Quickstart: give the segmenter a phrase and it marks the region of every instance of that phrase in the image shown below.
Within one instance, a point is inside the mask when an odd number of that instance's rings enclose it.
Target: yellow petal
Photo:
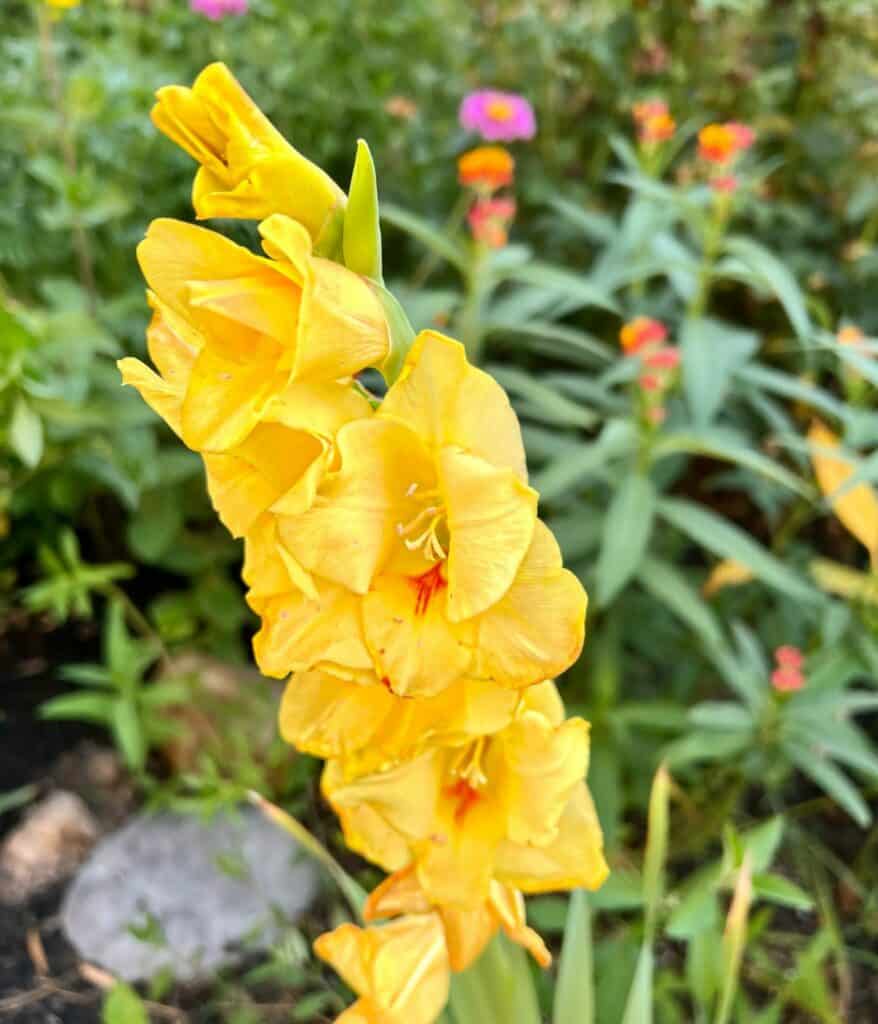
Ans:
[[[327,802],[331,804],[338,818],[348,847],[389,872],[396,872],[406,867],[412,861],[407,838],[394,827],[368,802],[358,800],[349,804],[334,801],[334,793],[345,785],[345,763],[337,758],[326,762],[321,779],[321,790]]]
[[[495,468],[483,460],[453,448],[444,448],[438,455],[441,488],[446,505],[450,546],[447,571],[448,577],[447,614],[452,621],[459,622],[481,613],[496,603],[508,590],[531,543],[536,519],[538,496],[510,470]]]
[[[272,373],[270,364],[256,362],[248,364],[229,361],[210,347],[205,347],[195,361],[188,390],[183,402],[181,420],[183,441],[194,450],[221,452],[240,444],[254,428],[274,394],[283,388],[284,380]]]
[[[163,218],[151,222],[146,236],[137,249],[138,261],[150,287],[173,312],[196,326],[210,344],[220,347],[226,357],[248,362],[265,361],[277,355],[283,342],[292,343],[290,325],[297,321],[301,289],[267,259],[259,257],[215,232],[198,226]]]
[[[450,777],[446,774],[438,803],[435,819],[430,830],[421,832],[422,838],[412,844],[418,879],[433,902],[470,910],[487,899],[494,868],[496,853],[504,837],[505,820],[498,802],[499,794],[490,792],[490,783],[485,795],[480,795],[469,805],[463,804]]]
[[[370,893],[363,910],[364,920],[368,922],[415,913],[428,913],[433,908],[419,884],[412,865],[389,876]]]
[[[248,602],[259,604],[260,600],[267,597],[286,594],[298,588],[316,600],[317,595],[313,582],[303,585],[302,576],[307,576],[303,569],[299,569],[300,576],[291,570],[292,556],[283,557],[284,553],[278,542],[275,516],[265,512],[251,526],[245,538],[242,577],[249,589]]]
[[[447,1002],[450,974],[448,958],[441,922],[436,913],[406,916],[388,924],[363,929],[351,924],[346,924],[318,938],[313,946],[317,954],[332,965],[355,992],[363,997],[365,1019],[380,1024],[433,1024]],[[378,1016],[367,1016],[378,1011]]]
[[[395,418],[407,424],[435,450],[448,446],[456,446],[496,467],[511,469],[522,480],[526,480],[525,456],[518,421],[503,390],[491,376],[468,364],[463,345],[430,330],[419,334],[409,354],[399,379],[389,390],[380,408],[380,415]]]
[[[275,423],[258,423],[241,444],[225,453],[205,453],[208,491],[219,518],[235,537],[243,536],[251,527],[257,518],[283,496],[290,508],[295,500],[301,509],[309,507],[333,449],[328,442],[304,431],[290,429]]]
[[[818,483],[823,494],[828,498],[835,513],[847,530],[867,548],[873,565],[878,565],[878,495],[872,487],[865,483],[858,484],[840,497],[833,499],[833,494],[854,475],[854,466],[843,458],[836,458],[824,451],[814,450],[811,455]],[[816,449],[837,449],[841,447],[839,438],[820,421],[816,419],[809,430],[808,440]]]
[[[363,640],[360,618],[360,599],[343,588],[322,580],[318,585],[316,599],[299,590],[259,599],[256,603],[248,594],[248,602],[262,618],[262,627],[253,640],[254,652],[260,671],[269,677],[284,678],[292,672],[321,668],[348,678],[359,672],[371,672],[372,663]]]
[[[379,365],[386,358],[390,344],[389,330],[382,305],[366,281],[338,263],[310,255],[310,241],[297,223],[283,216],[272,216],[260,225],[265,251],[277,261],[287,260],[302,280],[303,296],[300,313],[293,374],[296,379],[336,379],[354,374],[366,367]]]
[[[552,842],[542,847],[519,844],[509,841],[500,844],[496,859],[496,877],[503,882],[527,893],[548,892],[582,887],[593,890],[599,888],[609,872],[603,854],[603,838],[591,798],[585,785],[581,783],[575,790],[560,820],[558,834]]]
[[[556,727],[536,711],[524,711],[502,734],[503,777],[501,783],[506,809],[506,837],[513,842],[543,846],[555,838],[561,817],[576,787],[583,781],[588,765],[588,723],[578,718],[572,718]]]
[[[526,926],[525,903],[521,893],[515,889],[494,881],[491,886],[490,904],[503,929],[510,939],[527,950],[542,968],[547,968],[551,965],[552,957],[541,937],[533,930]]]
[[[181,414],[182,398],[179,392],[140,360],[127,356],[117,361],[117,366],[122,376],[123,384],[135,387],[143,399],[169,426],[179,436],[181,432]]]
[[[376,772],[334,784],[337,777],[329,772],[324,791],[335,810],[368,806],[396,833],[408,840],[415,840],[430,833],[435,823],[444,763],[441,752],[432,751],[400,763],[384,771]],[[369,858],[381,864],[382,850],[366,852]]]
[[[718,563],[713,569],[703,586],[702,590],[704,597],[711,597],[720,590],[729,586],[736,586],[751,581],[754,577],[752,570],[743,564],[730,559],[726,559]]]
[[[304,430],[332,438],[344,424],[356,419],[366,418],[372,415],[372,409],[367,398],[348,384],[331,381],[292,381],[285,389],[275,396],[266,408],[263,419],[270,422],[276,422],[295,430]]]
[[[523,687],[558,675],[569,667],[578,657],[583,645],[587,596],[577,578],[562,567],[560,551],[549,529],[537,520],[532,542],[515,579],[505,596],[477,620],[478,633],[472,675],[514,687]]]
[[[327,478],[312,507],[305,514],[282,519],[280,526],[281,537],[291,554],[307,568],[360,594],[366,593],[374,576],[398,541],[397,525],[405,514],[406,491],[412,481],[430,475],[432,466],[416,437],[403,426],[372,418],[349,423],[339,431],[336,442],[341,460],[341,469]]]
[[[498,921],[489,902],[485,901],[470,910],[452,906],[440,906],[438,910],[442,919],[451,970],[455,972],[461,972],[472,966],[498,931]]]
[[[324,758],[343,758],[356,764],[357,773],[377,770],[405,757],[416,756],[429,744],[440,746],[461,745],[479,736],[502,729],[511,719],[517,699],[511,690],[466,680],[450,687],[436,698],[399,698],[373,677],[372,681],[343,679],[325,672],[312,671],[296,674],[287,685],[280,708],[280,730],[285,739],[307,753]]]
[[[191,89],[175,86],[159,89],[152,117],[156,126],[204,166],[196,178],[193,199],[198,217],[243,217],[259,220],[274,212],[285,213],[303,223],[316,240],[334,212],[344,206],[345,195],[325,173],[297,152],[270,123],[223,64],[215,62],[202,71]]]
[[[446,614],[445,585],[441,564],[419,577],[388,575],[378,577],[363,601],[363,620],[366,639],[378,675],[387,681],[394,693],[413,698],[434,696],[463,677],[472,659],[473,629],[469,623],[456,624],[449,621]]]

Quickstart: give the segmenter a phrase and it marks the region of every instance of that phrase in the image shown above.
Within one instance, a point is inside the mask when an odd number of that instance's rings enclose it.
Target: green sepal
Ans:
[[[344,263],[343,254],[343,237],[345,218],[345,205],[340,205],[335,207],[327,218],[314,244],[313,253],[317,256],[340,263]]]
[[[371,280],[369,283],[383,307],[389,329],[391,344],[389,353],[383,363],[378,368],[389,387],[397,380],[415,338],[415,332],[403,308],[396,298],[382,285]]]
[[[343,228],[343,249],[344,263],[350,270],[383,285],[381,239],[375,166],[367,143],[363,139],[357,141],[357,151],[353,170]]]

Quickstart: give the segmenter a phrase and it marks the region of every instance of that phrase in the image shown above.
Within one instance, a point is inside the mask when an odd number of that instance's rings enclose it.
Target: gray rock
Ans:
[[[183,980],[198,978],[240,958],[242,944],[249,950],[269,946],[278,936],[282,920],[293,921],[310,905],[318,886],[317,869],[306,859],[292,839],[251,806],[217,816],[207,822],[174,813],[141,814],[124,828],[100,842],[71,885],[62,908],[63,928],[81,956],[130,981],[149,978],[166,966]]]

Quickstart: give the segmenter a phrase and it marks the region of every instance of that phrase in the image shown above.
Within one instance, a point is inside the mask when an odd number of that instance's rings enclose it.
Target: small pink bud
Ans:
[[[796,647],[792,645],[784,645],[779,647],[775,650],[774,655],[776,662],[780,667],[797,671],[801,669],[804,660],[801,651]]]

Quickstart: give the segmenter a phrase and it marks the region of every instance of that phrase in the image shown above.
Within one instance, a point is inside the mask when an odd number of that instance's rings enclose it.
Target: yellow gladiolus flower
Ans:
[[[588,758],[588,724],[579,718],[563,720],[563,707],[552,682],[525,690],[517,716],[505,729],[458,748],[435,748],[386,770],[348,779],[345,761],[329,760],[323,778],[323,791],[338,814],[349,846],[392,872],[413,861],[419,883],[432,902],[471,909],[487,900],[492,879],[526,889],[519,879],[513,883],[506,873],[521,874],[514,854],[546,849],[545,858],[558,860],[574,842],[578,857],[575,880],[566,886],[598,886],[606,875],[597,823],[568,816],[567,828],[575,833],[561,836],[561,821],[583,784]],[[545,867],[541,862],[532,886],[543,886]]]
[[[726,559],[716,564],[704,584],[702,590],[704,597],[711,597],[720,590],[730,586],[736,586],[754,580],[754,574],[750,568],[732,559]]]
[[[193,204],[199,219],[215,217],[262,219],[276,213],[286,214],[303,225],[315,243],[340,220],[346,200],[343,191],[322,170],[295,150],[266,118],[223,63],[213,63],[201,72],[191,89],[174,85],[159,89],[151,118],[157,127],[201,164],[193,185]]]
[[[259,257],[210,230],[170,220],[154,221],[137,253],[147,281],[161,304],[199,339],[180,412],[180,436],[189,447],[202,451],[225,451],[244,440],[276,399],[295,381],[332,382],[383,360],[389,348],[388,328],[380,303],[365,281],[336,263],[312,256],[310,239],[299,224],[278,214],[259,225],[268,259]]]
[[[451,970],[457,972],[466,970],[481,954],[488,943],[501,928],[510,939],[527,950],[543,968],[550,966],[552,958],[541,937],[526,925],[525,906],[521,892],[492,880],[487,900],[475,909],[461,910],[441,904],[431,904],[419,883],[412,867],[392,874],[371,893],[364,908],[365,921],[373,921],[408,914],[436,912],[442,921]]]
[[[858,484],[839,497],[833,496],[854,474],[854,467],[842,458],[834,457],[825,450],[839,449],[841,445],[838,436],[820,421],[815,419],[808,433],[808,439],[812,447],[812,460],[817,481],[821,491],[828,499],[835,514],[848,531],[867,548],[873,567],[878,568],[878,495],[872,487],[865,483]]]
[[[563,568],[557,543],[536,515],[537,493],[528,487],[519,424],[504,392],[491,377],[468,364],[461,344],[430,331],[420,334],[399,377],[372,418],[343,426],[337,436],[340,468],[326,477],[311,507],[301,515],[278,518],[278,534],[289,552],[306,570],[362,597],[363,638],[377,676],[399,695],[429,697],[464,678],[479,679],[521,688],[557,675],[576,659],[583,643],[586,596],[577,579]],[[314,667],[302,652],[289,647],[287,654],[259,667],[271,676]],[[320,630],[321,601],[301,610]],[[323,660],[323,667],[343,676],[356,666]],[[323,629],[334,628],[324,615]]]
[[[514,691],[481,681],[465,680],[452,685],[436,697],[402,698],[392,693],[376,679],[349,681],[319,670],[295,674],[287,684],[280,707],[279,726],[282,737],[300,750],[321,758],[342,758],[358,772],[378,769],[420,752],[428,746],[459,746],[505,727],[512,719],[519,698]]]
[[[360,928],[352,924],[345,924],[319,937],[314,944],[315,953],[332,966],[360,998],[336,1020],[336,1024],[432,1024],[443,1010],[448,997],[450,974],[449,960],[441,920],[435,912],[407,916],[378,927]]]
[[[291,384],[270,404],[263,417],[240,443],[221,453],[203,452],[209,493],[221,520],[235,536],[244,536],[260,515],[278,501],[285,508],[306,509],[333,455],[332,438],[339,427],[354,418],[372,414],[367,400],[344,383],[304,382]],[[135,386],[150,406],[179,434],[184,435],[183,416],[194,370],[204,346],[203,335],[152,295],[154,315],[147,333],[148,352],[159,373],[132,357],[118,361],[124,383]]]

